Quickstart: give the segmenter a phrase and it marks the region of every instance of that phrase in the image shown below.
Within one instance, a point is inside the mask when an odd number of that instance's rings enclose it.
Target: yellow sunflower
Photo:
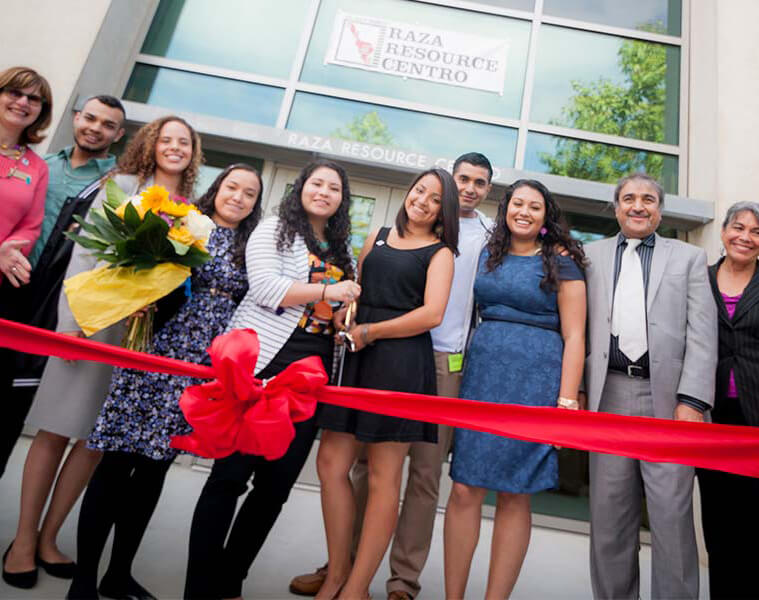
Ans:
[[[161,204],[159,208],[160,211],[174,217],[183,217],[193,210],[197,210],[195,206],[190,204],[180,203],[175,202],[167,198]]]
[[[149,187],[141,193],[141,207],[144,215],[150,209],[156,216],[164,203],[170,201],[168,191],[162,186],[155,185]]]
[[[180,243],[188,246],[192,245],[195,240],[191,233],[184,225],[180,227],[174,227],[170,228],[168,233],[168,237]]]

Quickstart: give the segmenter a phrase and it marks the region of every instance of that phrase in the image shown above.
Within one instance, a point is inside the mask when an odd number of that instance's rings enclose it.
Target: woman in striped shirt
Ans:
[[[360,286],[355,282],[350,245],[350,194],[347,176],[342,167],[330,161],[319,160],[309,164],[301,171],[279,209],[279,215],[263,221],[250,237],[246,250],[246,264],[250,289],[233,316],[229,328],[253,328],[259,336],[260,352],[255,369],[256,376],[263,379],[273,377],[296,360],[313,355],[321,357],[327,373],[331,372],[334,343],[333,312],[360,295]],[[236,598],[242,596],[242,584],[252,563],[275,522],[308,455],[317,431],[315,418],[295,424],[295,436],[286,454],[280,459],[268,461],[262,457],[237,453],[216,461],[196,506],[191,530],[185,598]],[[254,487],[244,500],[232,526],[237,499],[247,491],[252,476]]]

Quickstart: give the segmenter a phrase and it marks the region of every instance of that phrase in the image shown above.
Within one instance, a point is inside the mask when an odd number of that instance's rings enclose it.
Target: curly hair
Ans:
[[[262,205],[261,200],[263,193],[263,184],[260,173],[252,166],[245,163],[236,163],[228,166],[219,173],[206,192],[197,200],[196,204],[201,211],[211,218],[215,211],[215,204],[216,196],[223,181],[233,170],[244,170],[255,174],[259,183],[259,192],[251,213],[239,223],[235,231],[235,241],[233,247],[233,261],[239,266],[243,265],[245,260],[245,250],[248,238],[260,221],[262,214]]]
[[[142,184],[155,173],[157,166],[155,152],[156,144],[164,125],[170,122],[178,122],[186,126],[190,134],[192,145],[192,156],[189,164],[183,173],[177,193],[187,198],[192,198],[194,186],[203,160],[200,137],[191,125],[178,116],[168,115],[155,120],[141,127],[129,141],[123,153],[118,160],[117,173],[135,175]]]
[[[348,177],[343,167],[332,161],[321,159],[308,163],[299,173],[292,187],[280,204],[278,214],[280,221],[278,233],[277,248],[280,252],[291,248],[296,235],[302,235],[309,251],[324,260],[328,259],[344,272],[344,279],[354,279],[353,257],[350,248],[351,226],[349,214],[351,199]],[[336,212],[328,219],[325,231],[328,246],[327,250],[321,249],[302,203],[301,197],[304,184],[318,168],[327,168],[337,173],[342,183],[342,200]]]
[[[33,123],[26,127],[20,135],[19,144],[24,145],[40,143],[46,136],[40,132],[49,126],[52,118],[53,101],[51,87],[47,80],[33,69],[27,67],[20,66],[8,68],[0,72],[0,91],[6,88],[13,88],[21,90],[28,88],[37,88],[39,94],[43,99],[40,113]]]
[[[579,267],[584,270],[586,261],[581,242],[571,237],[568,227],[558,204],[547,188],[539,181],[527,179],[520,179],[511,184],[507,189],[504,197],[499,204],[496,220],[487,244],[488,256],[486,263],[487,270],[491,272],[502,263],[511,246],[511,233],[508,227],[506,218],[509,203],[516,190],[522,187],[529,187],[541,194],[545,204],[545,219],[543,225],[546,231],[538,237],[541,247],[544,275],[539,286],[545,291],[557,291],[559,282],[556,249],[563,247]]]

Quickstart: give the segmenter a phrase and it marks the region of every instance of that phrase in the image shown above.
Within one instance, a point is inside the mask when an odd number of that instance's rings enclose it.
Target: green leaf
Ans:
[[[82,230],[87,233],[88,233],[101,241],[108,241],[105,239],[101,239],[103,237],[99,229],[93,224],[89,222],[84,220],[76,214],[75,218],[80,225]]]
[[[104,213],[106,217],[113,227],[123,235],[126,236],[132,233],[132,229],[131,231],[122,220],[118,217],[114,211],[107,207],[104,207]]]
[[[202,265],[210,259],[210,255],[206,252],[204,252],[193,246],[192,246],[184,256],[177,257],[173,262],[192,268]]]
[[[182,256],[186,255],[190,248],[190,246],[188,246],[170,238],[168,238],[169,243],[170,242],[178,256]]]
[[[106,196],[104,204],[115,210],[128,199],[127,194],[117,185],[113,179],[108,179],[105,186],[106,192]]]
[[[91,210],[89,216],[93,223],[99,231],[99,237],[104,240],[113,243],[124,239],[125,235],[122,234],[114,228],[106,217],[98,211]]]
[[[128,203],[125,208],[124,221],[126,225],[135,231],[141,226],[142,222],[137,211],[131,203]]]
[[[91,238],[81,236],[70,232],[65,232],[66,237],[72,240],[76,243],[87,249],[98,250],[102,251],[108,249],[110,245],[109,243]]]

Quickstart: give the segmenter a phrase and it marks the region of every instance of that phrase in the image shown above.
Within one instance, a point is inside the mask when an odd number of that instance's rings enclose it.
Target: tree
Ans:
[[[393,144],[393,137],[389,130],[389,128],[382,120],[376,111],[372,111],[362,115],[358,115],[346,127],[335,130],[330,135],[335,138],[388,146]]]
[[[660,142],[665,142],[665,107],[667,99],[667,51],[665,45],[628,39],[621,44],[617,54],[619,67],[625,78],[624,83],[614,83],[603,77],[594,82],[587,83],[576,80],[571,82],[574,94],[567,106],[563,107],[561,119],[553,120],[552,124],[631,138]],[[659,179],[663,176],[664,156],[632,149],[570,139],[559,139],[554,153],[541,153],[540,158],[550,173],[604,182],[612,182],[632,171],[642,170]],[[664,32],[663,25],[657,24],[639,27],[647,31]]]

